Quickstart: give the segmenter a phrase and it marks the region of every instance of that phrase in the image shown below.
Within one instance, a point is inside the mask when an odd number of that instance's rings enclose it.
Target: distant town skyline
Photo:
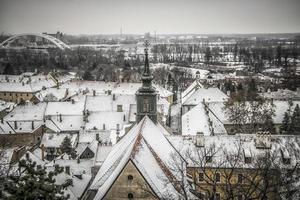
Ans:
[[[120,34],[122,29],[122,34],[142,34],[146,32],[161,34],[240,34],[263,33],[300,33],[300,0],[294,0],[184,0],[150,0],[152,1],[141,0],[73,0],[0,0],[0,32],[8,34],[27,33],[33,32],[38,33],[45,32],[54,33],[58,31],[69,34]]]

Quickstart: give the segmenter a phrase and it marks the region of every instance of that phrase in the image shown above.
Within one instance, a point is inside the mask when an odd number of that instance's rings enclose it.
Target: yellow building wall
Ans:
[[[141,199],[148,200],[157,199],[154,193],[148,184],[140,173],[132,162],[133,161],[129,161],[124,168],[121,173],[107,193],[103,199],[112,200],[128,200],[128,195],[130,192],[133,196],[133,199]],[[129,182],[128,177],[130,174],[133,178],[131,182],[130,180]]]
[[[3,100],[8,102],[12,102],[19,103],[21,100],[22,98],[25,102],[27,100],[31,100],[34,94],[33,93],[19,92],[0,92],[0,100]]]
[[[263,180],[256,174],[255,169],[241,169],[235,168],[237,169],[216,168],[212,168],[206,167],[205,172],[199,168],[188,168],[187,170],[188,174],[192,175],[193,179],[196,184],[196,190],[200,193],[205,193],[205,191],[210,191],[211,194],[213,190],[213,186],[216,186],[216,193],[219,193],[222,200],[229,199],[228,195],[226,192],[226,186],[231,185],[232,188],[236,189],[236,191],[233,191],[233,194],[238,195],[239,194],[238,189],[240,187],[245,188],[253,188],[254,184],[248,181],[244,178],[242,183],[238,183],[238,174],[242,174],[243,177],[249,177],[249,181],[250,180],[254,182]],[[273,200],[279,199],[277,195],[272,192],[268,192],[268,198]],[[220,173],[221,180],[217,183],[214,183],[215,173]],[[204,173],[204,181],[199,181],[199,173]],[[253,192],[253,197],[257,196],[257,193]]]

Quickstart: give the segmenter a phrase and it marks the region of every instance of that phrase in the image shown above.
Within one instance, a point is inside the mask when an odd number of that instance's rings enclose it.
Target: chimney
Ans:
[[[117,100],[116,99],[115,94],[113,94],[113,101]]]
[[[93,90],[93,96],[96,96],[96,90]]]
[[[19,128],[17,126],[17,121],[14,121],[14,129],[15,129]]]
[[[34,121],[32,121],[31,126],[31,127],[33,131],[35,127],[34,126]]]
[[[66,173],[70,175],[70,166],[65,166],[66,172]]]
[[[65,166],[65,171],[69,176],[70,174],[70,166]]]
[[[41,155],[42,161],[44,161],[45,155],[44,150],[45,152],[45,149],[44,144],[41,144]]]
[[[59,114],[59,122],[62,122],[62,114]]]

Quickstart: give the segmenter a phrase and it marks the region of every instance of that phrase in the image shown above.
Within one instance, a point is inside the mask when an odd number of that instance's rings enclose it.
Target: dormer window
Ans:
[[[122,105],[117,105],[117,112],[123,112]]]
[[[250,150],[248,149],[244,149],[244,161],[246,164],[250,164],[252,161],[252,155]]]

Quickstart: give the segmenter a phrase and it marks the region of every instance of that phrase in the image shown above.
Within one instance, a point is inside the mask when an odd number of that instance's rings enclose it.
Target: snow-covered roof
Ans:
[[[204,88],[202,84],[198,81],[200,80],[195,80],[188,88],[183,91],[181,95],[182,101],[182,102],[186,101],[186,99],[190,96],[199,88]]]
[[[203,103],[200,103],[182,116],[182,134],[185,135],[195,135],[198,133],[196,132],[201,132],[205,135],[223,134],[227,133],[223,123],[211,112],[205,110],[208,110],[207,104],[202,102]]]
[[[44,133],[44,134],[41,141],[41,145],[43,145],[47,148],[51,147],[58,148],[59,148],[63,141],[65,137],[69,137],[71,139],[71,143],[72,147],[75,147],[77,140],[78,134],[59,133],[58,133]]]
[[[61,114],[62,115],[83,115],[83,113],[85,102],[85,98],[81,99],[79,100],[81,101],[59,102],[48,102],[45,114],[47,116],[53,116]]]
[[[0,100],[0,112],[3,111],[10,112],[16,105],[16,103],[12,102],[8,102]]]
[[[203,101],[204,98],[205,102],[223,102],[227,100],[228,98],[228,96],[223,93],[220,89],[216,88],[199,88],[194,92],[192,94],[181,103],[184,105],[196,105]]]
[[[22,120],[31,121],[39,121],[43,120],[47,104],[45,103],[31,104],[33,103],[28,103],[24,105],[19,105],[14,108],[9,114],[4,117],[4,120],[7,121],[24,121]]]
[[[175,154],[178,155],[176,151],[166,138],[167,131],[159,124],[156,125],[146,116],[140,123],[135,125],[112,149],[97,174],[90,188],[98,191],[95,198],[98,199],[102,199],[122,170],[125,165],[130,161],[134,163],[145,179],[147,183],[151,186],[158,197],[163,197],[163,195],[169,193],[174,195],[178,193],[173,184],[166,184],[165,180],[170,180],[170,178],[180,180],[179,174],[170,170],[170,162],[171,154]]]
[[[87,96],[86,103],[86,110],[91,111],[89,112],[98,111],[117,111],[117,107],[118,105],[122,105],[122,110],[128,112],[129,110],[130,104],[134,103],[136,102],[135,97],[135,95],[129,94],[131,95],[123,94],[111,94],[113,95],[101,94],[103,95],[91,96]]]
[[[76,93],[69,92],[66,88],[48,88],[44,90],[42,90],[36,94],[34,95],[41,101],[47,101],[45,102],[54,101],[60,101],[68,97],[75,95]]]
[[[123,125],[128,123],[128,122],[125,116],[125,120],[124,122],[124,117],[125,113],[123,112],[91,112],[88,117],[88,121],[86,122],[85,127],[86,130],[90,130],[94,129],[103,130],[103,126],[105,126],[105,129],[109,130],[113,129],[117,129],[117,124],[119,124],[119,129],[121,130],[123,129]]]
[[[68,82],[64,84],[62,84],[61,88],[69,88],[70,91],[81,93],[84,91],[87,93],[92,94],[94,89],[97,95],[98,94],[107,94],[109,89],[110,90],[112,94],[133,95],[135,94],[137,90],[141,87],[141,83],[125,83],[127,82],[122,83],[112,82],[92,81],[71,81],[73,82]],[[154,87],[160,95],[160,96],[165,98],[173,94],[169,91],[162,87],[158,85],[154,84]]]
[[[228,135],[206,136],[167,136],[167,137],[174,147],[178,150],[188,163],[188,167],[204,167],[204,166],[225,168],[233,166],[233,162],[237,160],[233,160],[227,159],[238,156],[238,162],[235,164],[235,168],[255,168],[257,163],[255,160],[265,156],[267,152],[268,152],[275,156],[274,164],[276,163],[284,167],[292,167],[296,165],[296,163],[300,161],[299,151],[300,151],[300,136],[276,135],[269,135],[261,136],[254,134],[238,134],[236,135]],[[259,137],[264,137],[264,139],[268,140],[270,144],[270,148],[260,148],[256,146]],[[284,164],[282,161],[282,156],[281,151],[284,151],[291,159],[291,164]],[[203,142],[203,146],[196,146],[196,137],[201,137]],[[202,158],[206,156],[212,156],[212,162],[207,162]],[[246,156],[251,158],[252,162],[246,163],[244,159]]]
[[[63,116],[58,115],[55,116],[47,117],[47,119],[45,123],[45,126],[49,129],[55,132],[74,131],[78,132],[79,131],[84,127],[83,115],[61,115]]]

